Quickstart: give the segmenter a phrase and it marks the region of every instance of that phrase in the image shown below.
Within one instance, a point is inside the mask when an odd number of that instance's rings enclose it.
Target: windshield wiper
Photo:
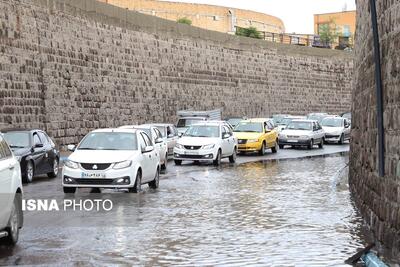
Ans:
[[[24,146],[10,145],[10,148],[23,148],[26,146]]]
[[[86,147],[88,148],[77,148],[80,150],[99,150],[96,148],[90,148]]]

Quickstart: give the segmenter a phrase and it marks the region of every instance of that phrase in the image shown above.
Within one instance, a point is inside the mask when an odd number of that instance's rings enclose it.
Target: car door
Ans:
[[[11,206],[13,199],[14,195],[12,191],[13,183],[12,185],[13,174],[16,167],[13,161],[13,158],[11,152],[2,136],[0,134],[0,230],[6,226],[8,222],[11,210]]]
[[[273,126],[270,122],[267,121],[266,124],[266,138],[268,146],[269,147],[275,147],[276,133]]]
[[[37,132],[35,132],[34,131],[32,141],[33,139],[32,157],[34,161],[34,165],[35,174],[43,174],[46,170],[47,164],[48,166],[46,155],[46,151],[44,145],[39,136]]]
[[[224,156],[231,155],[233,151],[231,147],[231,143],[230,140],[232,136],[230,136],[229,131],[229,130],[226,126],[222,126],[221,128],[222,136],[221,134],[222,141],[222,145],[221,147],[222,151],[222,155]],[[225,136],[229,135],[228,137]]]
[[[40,131],[37,132],[37,133],[39,137],[43,144],[43,148],[45,152],[43,164],[43,172],[51,172],[53,169],[53,162],[55,157],[54,154],[52,146],[46,134]]]
[[[320,122],[315,122],[317,130],[317,136],[318,140],[322,142],[323,138],[325,137],[325,133],[322,127],[319,123]]]
[[[159,151],[160,161],[163,162],[166,160],[167,160],[166,157],[168,147],[167,143],[163,137],[162,139],[162,135],[158,128],[154,127],[153,129],[156,136],[155,137],[156,140],[159,139],[163,140],[163,142],[156,144],[159,148]]]
[[[167,127],[167,131],[168,147],[168,153],[169,155],[173,155],[173,150],[175,146],[177,141],[179,138],[177,129],[173,126],[172,125],[168,125]]]
[[[346,119],[344,119],[344,133],[345,139],[350,139],[351,130],[351,126],[348,120]]]
[[[159,161],[159,157],[155,149],[151,150],[153,151],[143,153],[144,158],[145,158],[143,166],[143,170],[142,181],[144,182],[148,182],[154,179],[154,177],[156,173],[157,168],[157,164]],[[153,144],[150,138],[147,134],[143,132],[142,135],[143,138],[146,146],[153,146]]]

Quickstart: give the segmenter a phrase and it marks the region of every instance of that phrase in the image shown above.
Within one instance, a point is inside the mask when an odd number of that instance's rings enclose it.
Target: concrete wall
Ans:
[[[350,163],[350,184],[356,201],[361,211],[377,238],[385,247],[392,248],[395,254],[400,252],[400,122],[400,6],[399,1],[391,1],[377,0],[378,21],[380,38],[384,95],[385,154],[386,160],[385,167],[386,177],[378,177],[378,158],[376,101],[374,71],[372,28],[368,1],[358,0],[357,5],[357,26],[355,62],[355,84],[352,97],[354,101],[352,105],[353,117],[352,122],[353,126]]]
[[[0,78],[0,127],[40,127],[48,131],[58,144],[75,143],[90,130],[100,127],[108,127],[147,122],[175,122],[177,109],[204,109],[223,108],[223,116],[268,116],[274,113],[305,113],[319,111],[337,113],[349,110],[352,73],[352,55],[344,52],[276,44],[209,31],[141,14],[91,0],[82,1],[78,0],[52,1],[48,0],[0,1],[0,49],[1,53]]]
[[[258,30],[277,33],[284,33],[285,29],[284,24],[281,19],[273,16],[257,12],[240,9],[202,4],[186,3],[165,1],[145,0],[99,0],[116,6],[140,12],[145,14],[152,15],[169,20],[176,21],[180,18],[187,17],[192,21],[192,25],[202,28],[226,33],[228,32],[232,32],[232,17],[233,15],[233,26],[246,27],[256,27]]]

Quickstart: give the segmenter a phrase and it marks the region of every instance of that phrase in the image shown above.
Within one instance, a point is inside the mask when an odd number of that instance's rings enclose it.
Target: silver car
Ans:
[[[173,150],[177,141],[179,138],[179,133],[175,126],[172,124],[171,124],[156,123],[151,125],[155,126],[161,133],[162,134],[162,138],[166,141],[168,148],[168,154],[169,156],[173,156]]]
[[[279,133],[279,148],[283,149],[285,145],[289,145],[293,147],[305,146],[309,149],[313,149],[314,145],[318,145],[322,149],[325,141],[325,132],[318,122],[319,121],[307,120],[294,120],[289,123],[287,127]]]

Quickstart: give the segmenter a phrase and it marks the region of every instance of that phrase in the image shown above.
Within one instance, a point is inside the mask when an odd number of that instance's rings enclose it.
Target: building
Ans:
[[[217,6],[201,4],[184,3],[150,0],[99,0],[99,1],[142,13],[155,16],[169,20],[176,21],[181,18],[187,18],[191,20],[193,26],[215,31],[234,34],[237,27],[247,28],[254,27],[261,31],[275,33],[284,33],[285,29],[283,21],[277,17],[257,12],[239,9]]]
[[[320,14],[314,14],[314,34],[319,36],[324,28],[329,27],[331,31],[337,34],[337,38],[333,41],[331,46],[340,48],[353,47],[354,36],[356,27],[356,11],[343,11],[343,12]]]

